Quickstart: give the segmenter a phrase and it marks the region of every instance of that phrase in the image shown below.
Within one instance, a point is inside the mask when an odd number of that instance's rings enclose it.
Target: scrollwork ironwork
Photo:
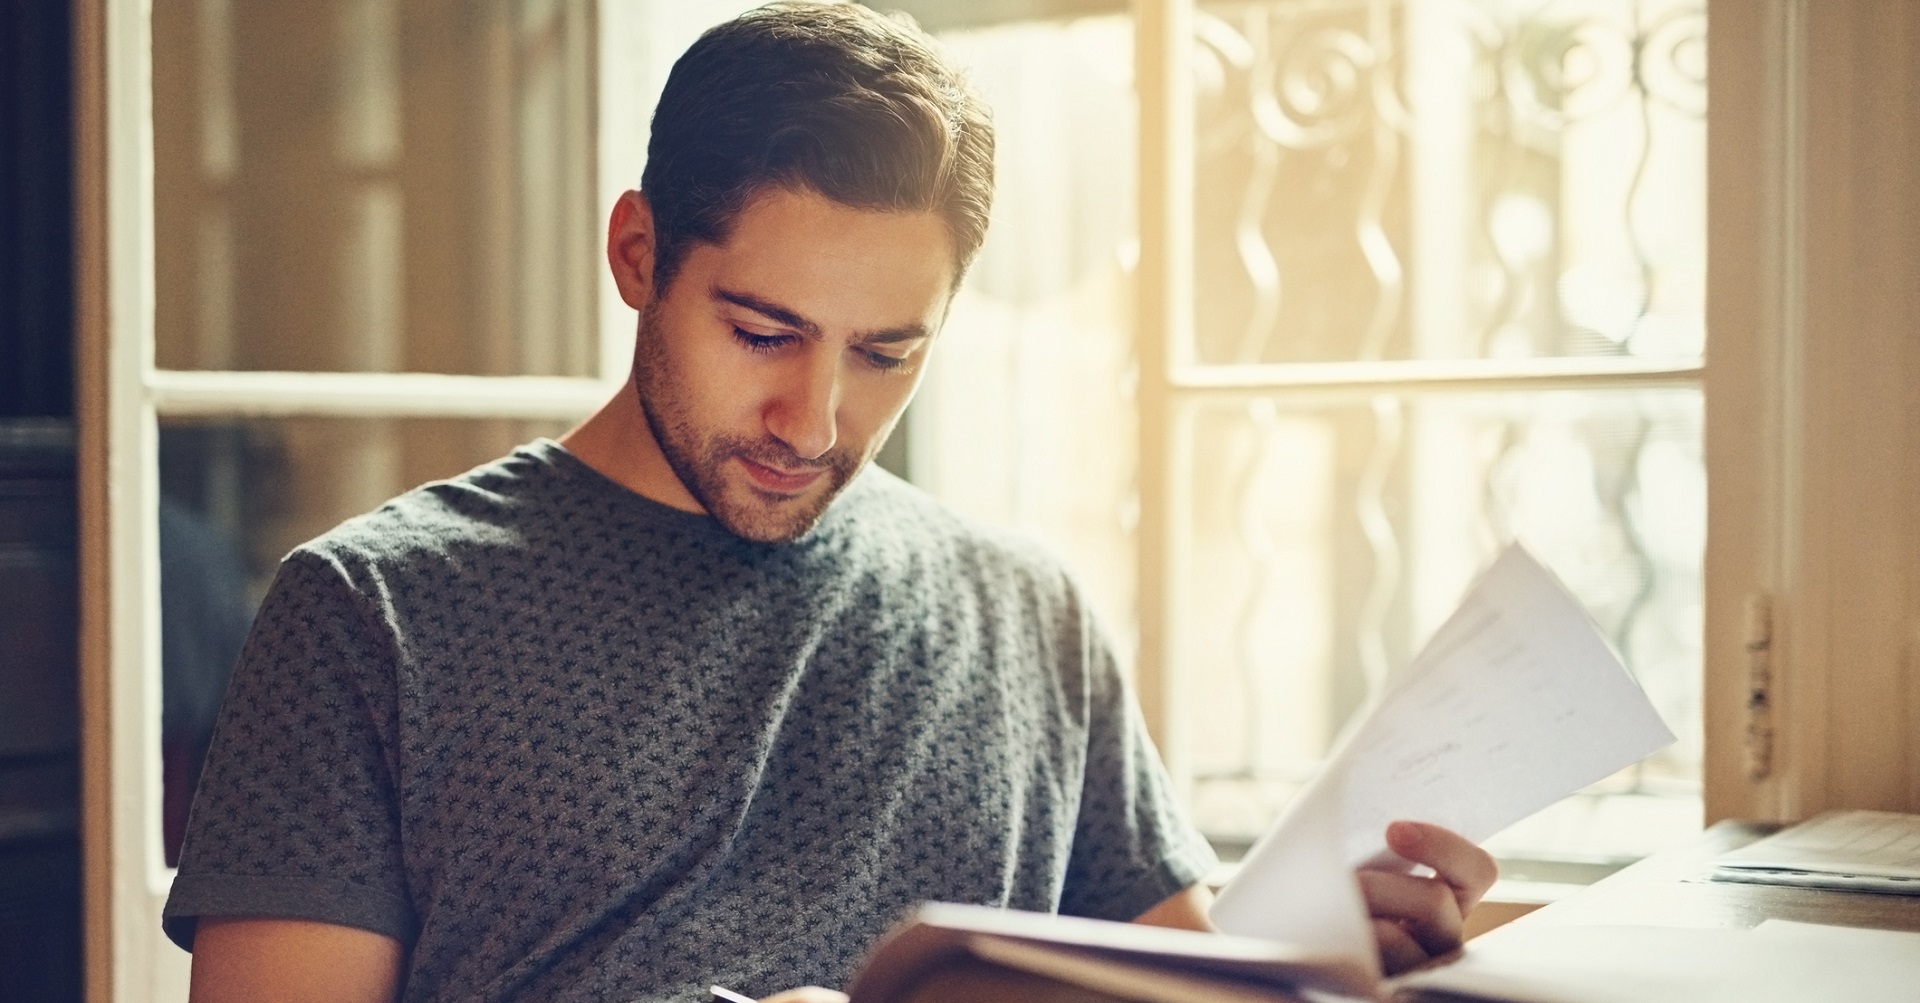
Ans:
[[[1705,187],[1690,175],[1706,108],[1705,7],[1687,0],[1502,4],[1476,0],[1272,0],[1202,5],[1200,39],[1209,69],[1198,114],[1199,312],[1194,356],[1204,364],[1314,362],[1491,354],[1620,354],[1653,350],[1635,339],[1651,325],[1688,323],[1700,306],[1674,290],[1692,281],[1703,237],[1677,249],[1659,199]],[[1427,413],[1411,399],[1388,395],[1324,415],[1337,440],[1340,569],[1340,670],[1376,682],[1409,652],[1408,590],[1420,558],[1411,519]],[[1593,418],[1557,425],[1595,474],[1578,488],[1591,503],[1591,523],[1564,528],[1590,544],[1607,626],[1623,652],[1671,674],[1690,657],[1663,604],[1697,592],[1699,568],[1656,557],[1642,531],[1648,487],[1637,472],[1648,443],[1698,452],[1698,428],[1685,403],[1593,397]],[[1512,536],[1517,472],[1540,460],[1527,436],[1558,413],[1530,396],[1445,419],[1470,430],[1479,453],[1455,465],[1468,482],[1458,528],[1484,550]],[[1270,560],[1274,543],[1247,535],[1273,478],[1248,469],[1235,503],[1249,560]],[[1244,764],[1214,763],[1202,777],[1250,785],[1269,780],[1252,730]],[[1431,275],[1457,276],[1445,339],[1432,337]],[[1259,694],[1268,665],[1242,653],[1238,693]],[[1253,593],[1234,596],[1243,636],[1268,603]],[[1437,141],[1423,115],[1437,110],[1462,132]],[[1271,436],[1272,409],[1252,408],[1245,417],[1257,437]],[[1604,318],[1576,302],[1589,291],[1605,296]],[[1254,592],[1272,592],[1271,568],[1253,568]],[[1439,63],[1446,93],[1422,90]],[[1643,771],[1633,790],[1666,782]],[[1241,706],[1249,730],[1262,718]]]

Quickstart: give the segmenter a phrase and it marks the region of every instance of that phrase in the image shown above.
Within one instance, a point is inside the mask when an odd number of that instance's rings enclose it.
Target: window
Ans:
[[[164,839],[172,863],[201,757],[250,613],[289,548],[417,483],[460,472],[537,435],[557,435],[602,399],[602,362],[625,338],[596,328],[598,206],[593,173],[593,12],[590,4],[499,4],[476,16],[466,7],[359,0],[260,8],[218,0],[157,6],[153,18],[155,285],[154,368],[143,380],[157,420]]]
[[[1157,5],[1191,42],[1132,53],[1156,22],[1117,13],[955,28],[946,37],[997,110],[1001,182],[993,231],[952,319],[912,422],[914,477],[964,509],[1028,527],[1069,555],[1122,637],[1141,636],[1142,690],[1157,699],[1159,739],[1202,827],[1229,852],[1252,841],[1306,779],[1371,685],[1409,658],[1500,544],[1517,537],[1560,572],[1605,629],[1683,740],[1673,749],[1500,837],[1503,855],[1605,863],[1633,858],[1699,825],[1701,568],[1706,520],[1701,415],[1705,255],[1705,10],[1696,2],[1641,0],[1551,4],[1274,1]],[[1158,113],[1165,172],[1136,171],[1135,66],[1183,78],[1138,96]],[[1136,221],[1113,207],[1162,204],[1168,235],[1143,250]],[[1162,317],[1128,311],[1148,285],[1169,298]]]
[[[195,0],[154,6],[106,4],[109,103],[151,87],[150,120],[109,118],[108,135],[136,140],[110,149],[129,197],[152,222],[114,222],[151,235],[151,259],[127,276],[152,311],[121,312],[104,363],[116,402],[109,449],[119,470],[112,507],[114,820],[115,998],[184,998],[186,957],[161,939],[156,925],[197,769],[245,622],[289,547],[422,481],[455,474],[538,435],[557,435],[600,404],[627,368],[632,322],[604,305],[599,246],[608,194],[598,173],[602,151],[636,167],[631,130],[599,125],[599,18],[592,2],[411,3],[360,0],[279,6]],[[150,78],[129,57],[151,44]],[[116,230],[115,247],[143,248]]]

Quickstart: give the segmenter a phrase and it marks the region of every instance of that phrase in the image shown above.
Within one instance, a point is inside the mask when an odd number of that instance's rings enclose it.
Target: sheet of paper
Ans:
[[[1920,934],[1771,921],[1753,929],[1690,929],[1643,926],[1517,926],[1471,944],[1459,962],[1395,979],[1397,991],[1437,991],[1471,998],[1522,1003],[1782,1003],[1843,998],[1851,1003],[1910,1003],[1920,982]]]
[[[1920,879],[1920,815],[1868,810],[1840,810],[1827,812],[1756,842],[1720,855],[1720,867],[1807,871],[1892,878]]]
[[[1314,784],[1299,795],[1290,816],[1293,820],[1283,838],[1275,839],[1273,830],[1255,848],[1261,868],[1247,884],[1247,864],[1222,892],[1209,915],[1225,933],[1284,942],[1313,952],[1352,959],[1378,976],[1379,964],[1366,907],[1350,868],[1345,863],[1336,784]]]
[[[1470,943],[1462,957],[1451,964],[1398,978],[1395,989],[1437,991],[1470,998],[1518,1003],[1710,1003],[1718,983],[1745,963],[1747,931],[1735,929],[1679,929],[1602,926],[1587,927],[1547,925],[1536,928],[1516,927],[1498,932],[1502,935]]]
[[[1469,590],[1459,607],[1408,667],[1392,679],[1336,747],[1321,773],[1250,852],[1212,910],[1213,921],[1229,933],[1292,940],[1326,950],[1338,943],[1371,953],[1371,937],[1363,921],[1355,933],[1354,913],[1364,914],[1349,868],[1385,857],[1384,829],[1395,818],[1434,822],[1477,841],[1670,744],[1675,739],[1575,598],[1522,547],[1510,546]],[[1346,895],[1328,892],[1329,875],[1340,875]]]
[[[1769,920],[1751,931],[1754,958],[1749,969],[1738,979],[1747,995],[1738,998],[1761,1001],[1844,999],[1854,1003],[1892,1003],[1911,1000],[1920,995],[1920,933]]]

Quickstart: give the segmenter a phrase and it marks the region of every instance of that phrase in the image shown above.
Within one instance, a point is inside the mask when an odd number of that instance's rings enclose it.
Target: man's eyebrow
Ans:
[[[925,324],[915,323],[903,327],[893,328],[864,333],[856,339],[865,344],[892,344],[925,339],[931,336]]]
[[[789,309],[746,293],[716,287],[711,290],[712,296],[763,316],[783,326],[791,328],[810,339],[817,340],[824,334],[818,324]],[[904,326],[860,333],[855,340],[867,344],[892,344],[929,338],[931,333],[925,324],[916,322]]]
[[[757,313],[784,326],[792,328],[811,339],[818,339],[823,335],[819,325],[788,309],[745,293],[724,289],[716,286],[710,292],[713,297]]]

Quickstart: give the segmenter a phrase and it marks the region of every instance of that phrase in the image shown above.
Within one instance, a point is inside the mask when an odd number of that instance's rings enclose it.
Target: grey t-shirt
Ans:
[[[405,1000],[704,1000],[710,982],[759,995],[801,984],[842,985],[874,939],[918,901],[941,899],[1127,920],[1202,876],[1213,857],[1178,813],[1125,686],[1082,598],[1053,561],[961,519],[881,470],[864,472],[806,537],[785,546],[745,542],[705,517],[658,505],[607,480],[554,443],[542,440],[453,480],[426,485],[297,549],[285,560],[253,628],[223,708],[164,919],[168,935],[189,949],[198,915],[306,918],[387,933],[411,947]]]

